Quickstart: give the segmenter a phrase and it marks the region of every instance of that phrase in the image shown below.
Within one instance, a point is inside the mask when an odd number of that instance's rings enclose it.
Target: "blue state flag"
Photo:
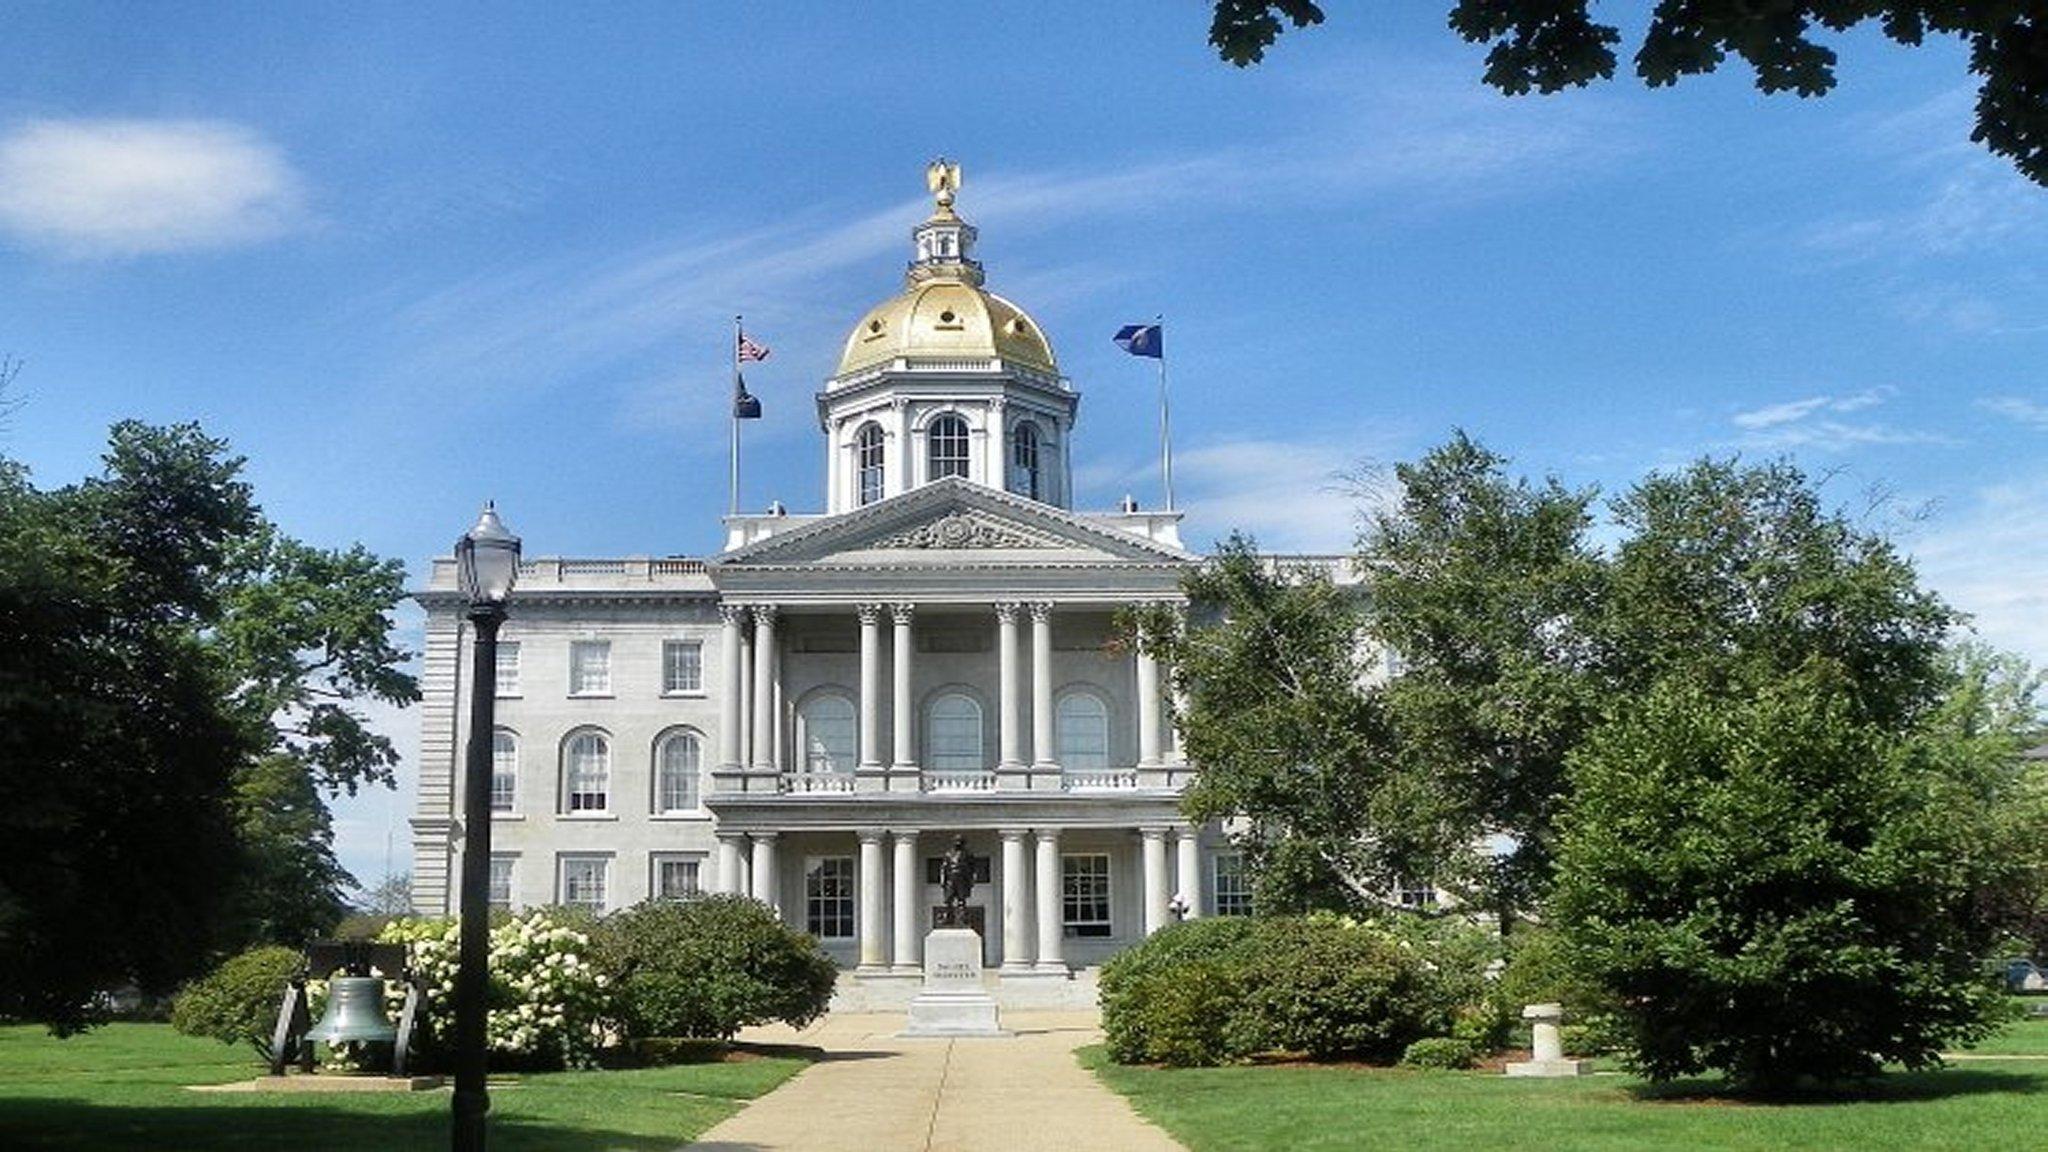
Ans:
[[[1158,359],[1163,357],[1163,330],[1161,324],[1126,325],[1113,337],[1116,344],[1132,355]]]

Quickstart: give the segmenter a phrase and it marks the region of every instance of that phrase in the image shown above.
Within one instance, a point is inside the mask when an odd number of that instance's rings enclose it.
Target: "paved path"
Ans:
[[[1094,1152],[1183,1152],[1181,1145],[1136,1115],[1129,1105],[1080,1067],[1071,1052],[1101,1038],[1094,1012],[1005,1012],[1002,1023],[1017,1035],[990,1039],[905,1039],[893,1035],[904,1023],[903,1014],[834,1014],[800,1033],[783,1027],[746,1031],[743,1040],[814,1045],[824,1049],[826,1058],[689,1145],[691,1152]]]

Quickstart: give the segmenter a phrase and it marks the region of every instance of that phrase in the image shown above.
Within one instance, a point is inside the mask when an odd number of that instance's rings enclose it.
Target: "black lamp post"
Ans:
[[[492,504],[487,503],[476,525],[455,544],[458,582],[474,632],[470,723],[464,773],[464,833],[461,876],[459,965],[455,985],[455,1085],[452,1101],[452,1146],[455,1152],[483,1152],[486,1146],[486,1075],[491,819],[490,804],[498,632],[519,570],[520,541],[503,526]]]

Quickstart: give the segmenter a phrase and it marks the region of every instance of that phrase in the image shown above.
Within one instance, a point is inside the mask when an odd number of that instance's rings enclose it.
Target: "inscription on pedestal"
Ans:
[[[907,1036],[1001,1036],[996,1001],[983,986],[982,941],[978,933],[966,928],[940,928],[926,935],[924,954],[924,987],[909,1005]]]

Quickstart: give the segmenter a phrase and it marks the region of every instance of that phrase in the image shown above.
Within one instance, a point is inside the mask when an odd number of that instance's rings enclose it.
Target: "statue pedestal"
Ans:
[[[924,945],[924,986],[908,1005],[908,1023],[903,1036],[957,1037],[1007,1035],[1000,1029],[997,1002],[983,985],[982,942],[978,933],[966,928],[941,928],[927,934]]]

